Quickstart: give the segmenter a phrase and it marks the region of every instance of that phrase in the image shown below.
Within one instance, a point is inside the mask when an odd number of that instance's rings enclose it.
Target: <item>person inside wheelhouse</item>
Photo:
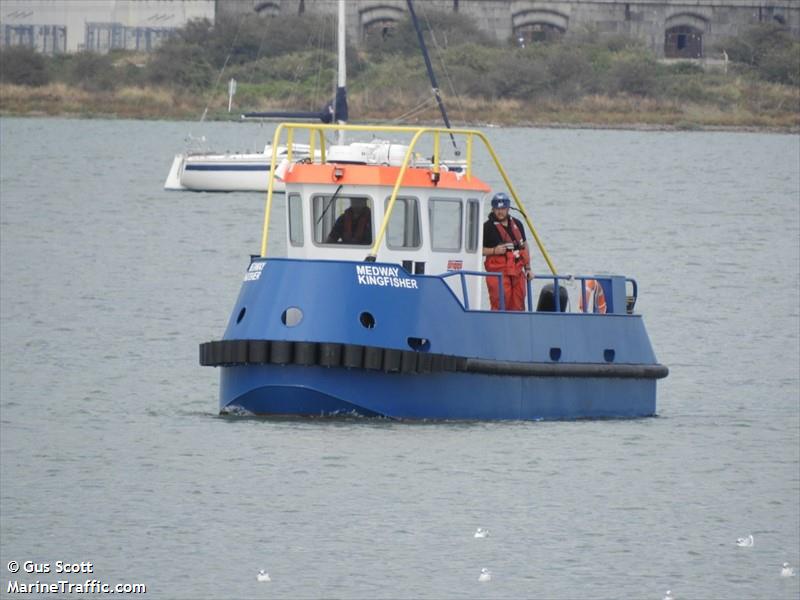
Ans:
[[[336,243],[356,245],[372,245],[372,223],[371,212],[366,198],[352,198],[350,205],[336,220],[327,238],[325,243]]]

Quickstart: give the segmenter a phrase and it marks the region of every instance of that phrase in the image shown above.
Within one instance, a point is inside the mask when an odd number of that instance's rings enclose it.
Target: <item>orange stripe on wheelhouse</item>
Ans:
[[[394,187],[401,167],[376,165],[334,164],[315,164],[295,163],[283,176],[285,183],[378,186]],[[439,180],[435,184],[433,179],[434,173],[430,168],[416,168],[408,167],[401,185],[407,187],[465,190],[486,193],[491,189],[486,183],[474,176],[468,178],[464,175],[442,170],[439,174]]]

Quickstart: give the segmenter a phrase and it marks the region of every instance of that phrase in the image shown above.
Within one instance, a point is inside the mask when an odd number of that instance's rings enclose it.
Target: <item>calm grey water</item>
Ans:
[[[561,272],[619,272],[639,279],[642,311],[659,360],[672,370],[659,385],[658,418],[611,422],[464,424],[369,421],[278,421],[217,416],[218,371],[198,366],[198,343],[221,336],[250,254],[259,251],[263,198],[258,194],[193,194],[161,191],[171,159],[188,133],[209,135],[224,149],[261,146],[272,129],[248,125],[89,120],[3,119],[0,123],[0,393],[0,584],[6,596],[8,581],[145,583],[152,598],[656,598],[671,589],[675,598],[799,598],[800,579],[778,576],[784,560],[800,570],[800,140],[786,135],[497,129],[489,131]],[[92,561],[93,574],[9,574],[11,561],[44,563]],[[753,533],[754,548],[737,548],[736,538]],[[476,582],[482,566],[494,572],[488,584]],[[262,567],[273,577],[269,585],[255,580]],[[490,529],[490,538],[473,539],[478,526]]]

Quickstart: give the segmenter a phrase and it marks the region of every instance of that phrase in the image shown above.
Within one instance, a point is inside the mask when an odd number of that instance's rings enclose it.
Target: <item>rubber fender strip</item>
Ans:
[[[227,342],[222,342],[221,346],[222,354],[222,362],[226,364],[232,364],[236,361],[233,360],[234,354],[234,344]]]
[[[419,353],[411,351],[402,351],[401,358],[401,362],[400,371],[405,374],[411,374],[417,372],[417,366]]]
[[[342,345],[334,343],[319,343],[319,365],[327,367],[340,367],[342,351]]]
[[[256,364],[264,364],[268,362],[269,356],[269,341],[263,340],[250,340],[248,343],[248,358],[246,362]]]
[[[364,357],[363,368],[370,370],[380,370],[382,367],[383,354],[382,349],[373,347],[364,347]]]
[[[633,364],[552,363],[524,363],[478,359],[467,359],[465,372],[499,375],[511,375],[539,377],[615,378],[652,379],[666,378],[669,371],[666,366],[658,364],[653,365]]]
[[[401,368],[401,350],[385,349],[383,352],[383,370],[386,372],[399,372]]]
[[[223,363],[223,350],[222,352],[223,345],[223,341],[215,341],[211,343],[211,359],[214,365]]]
[[[432,355],[427,353],[419,353],[417,361],[417,369],[419,373],[431,373]]]
[[[248,340],[235,340],[232,344],[232,362],[236,364],[245,364],[248,360]]]
[[[289,364],[292,360],[293,343],[286,341],[272,341],[270,344],[270,362],[276,364]]]
[[[202,366],[208,366],[207,351],[207,343],[201,343],[198,348],[198,354],[199,364]]]
[[[316,352],[317,344],[312,342],[294,342],[294,364],[305,366],[311,366],[317,363],[317,359]]]
[[[348,344],[344,346],[342,361],[343,366],[349,368],[361,368],[363,363],[364,346]]]
[[[201,366],[214,366],[252,364],[295,364],[308,366],[317,364],[328,367],[339,366],[372,370],[383,370],[388,373],[400,372],[406,374],[451,371],[497,375],[511,375],[527,377],[627,378],[642,379],[659,379],[667,377],[670,369],[660,364],[635,364],[559,363],[527,363],[468,358],[347,344],[256,340],[222,340],[203,343],[199,347],[199,358]]]

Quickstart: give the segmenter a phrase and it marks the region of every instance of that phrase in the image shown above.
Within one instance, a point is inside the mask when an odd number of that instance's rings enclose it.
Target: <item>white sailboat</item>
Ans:
[[[272,154],[272,144],[266,144],[263,152],[251,153],[213,153],[195,152],[176,155],[165,183],[165,190],[215,191],[267,191]],[[346,90],[345,31],[345,0],[338,0],[337,68],[338,76],[335,100],[318,113],[289,112],[257,112],[243,114],[243,118],[319,119],[324,123],[336,122],[342,125],[346,124],[348,117]],[[403,155],[397,155],[398,145],[387,140],[344,143],[344,130],[338,130],[336,145],[329,147],[329,154],[337,157],[338,161],[356,164],[395,164]],[[421,31],[419,27],[411,0],[406,1],[416,29],[434,94],[446,126],[450,129],[450,123],[442,101]],[[280,145],[277,150],[277,163],[273,191],[284,192],[283,172],[290,164],[288,148]],[[464,172],[466,161],[460,158],[460,153],[451,134],[457,159],[440,159],[441,168],[458,173]],[[308,158],[319,159],[319,150],[315,151],[315,157],[310,157],[311,149],[310,145],[292,143],[292,161]],[[412,166],[428,168],[433,164],[431,158],[416,156],[412,161]]]
[[[204,152],[189,152],[176,154],[164,185],[164,189],[180,191],[210,191],[217,192],[246,191],[267,192],[273,145],[267,144],[262,152],[228,152],[224,153]],[[326,124],[335,120],[342,125],[347,122],[345,39],[345,9],[344,0],[339,0],[338,11],[338,76],[336,98],[319,113],[293,112],[246,113],[243,118],[319,119]],[[292,157],[298,159],[309,157],[310,145],[294,143],[292,147]],[[280,165],[288,156],[288,146],[279,146],[277,152]],[[280,172],[276,168],[275,191],[284,192],[284,187]]]

